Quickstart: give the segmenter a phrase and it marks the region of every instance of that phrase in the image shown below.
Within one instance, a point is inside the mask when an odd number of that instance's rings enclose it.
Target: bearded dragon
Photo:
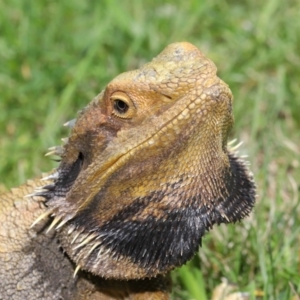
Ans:
[[[0,299],[167,299],[170,286],[167,274],[173,269],[182,265],[192,258],[199,246],[202,236],[215,224],[239,221],[250,213],[255,201],[255,185],[246,165],[227,145],[228,134],[233,124],[232,106],[233,98],[229,87],[216,76],[216,66],[194,46],[188,43],[176,43],[170,45],[149,63],[136,70],[119,75],[80,112],[76,120],[66,123],[71,129],[69,137],[63,146],[51,148],[51,153],[62,157],[58,168],[42,179],[33,180],[1,196],[0,213]]]

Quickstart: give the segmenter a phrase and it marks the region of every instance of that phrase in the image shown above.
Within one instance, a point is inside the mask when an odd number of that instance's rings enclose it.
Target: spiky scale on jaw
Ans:
[[[232,96],[228,87],[216,75],[216,67],[197,49],[188,43],[172,44],[150,63],[135,71],[122,74],[112,81],[80,114],[64,147],[54,189],[49,189],[46,196],[47,204],[55,217],[53,227],[58,224],[61,243],[64,249],[80,268],[108,278],[132,279],[156,276],[184,263],[193,256],[204,233],[215,224],[234,222],[248,215],[255,201],[255,188],[252,177],[243,163],[231,153],[237,146],[226,147],[228,133],[232,125]]]
[[[68,219],[62,219],[55,228],[57,230],[65,225],[68,221]]]
[[[71,242],[71,244],[75,243],[75,242],[82,232],[78,231],[80,232],[76,232],[76,234],[73,238]],[[73,248],[74,250],[74,247]]]
[[[80,265],[77,265],[74,272],[73,277],[74,279],[81,268]]]
[[[42,178],[43,181],[55,180],[59,178],[59,173],[57,172],[53,173],[49,175],[46,175],[48,176]]]
[[[50,232],[55,226],[56,225],[60,222],[61,222],[62,218],[61,216],[55,216],[51,224],[46,231],[46,233]]]
[[[31,224],[30,228],[32,228],[41,221],[43,220],[52,214],[54,212],[51,210],[47,210],[42,214]]]
[[[69,226],[69,228],[67,234],[69,235],[75,230],[75,226]]]
[[[65,144],[68,142],[68,138],[61,138],[62,142]]]
[[[76,122],[76,119],[73,119],[69,121],[64,124],[65,127],[73,128]]]
[[[91,248],[88,252],[88,255],[92,253],[97,247],[101,245],[101,242],[94,242]]]
[[[44,155],[47,156],[56,155],[60,157],[62,156],[63,152],[63,147],[61,146],[55,146],[51,147],[47,150],[50,150]]]
[[[91,234],[87,236],[81,243],[76,245],[73,249],[74,250],[75,250],[84,246],[90,242],[96,239],[97,237],[97,235]]]

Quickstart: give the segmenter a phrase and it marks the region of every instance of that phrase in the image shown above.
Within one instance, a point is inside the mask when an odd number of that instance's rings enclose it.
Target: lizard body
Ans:
[[[0,254],[0,262],[8,269],[15,268],[17,260],[24,264],[22,278],[34,278],[20,286],[29,292],[36,283],[45,299],[72,298],[84,299],[88,295],[89,299],[122,299],[168,299],[169,280],[164,277],[169,271],[191,259],[198,247],[205,232],[215,224],[234,222],[240,220],[250,213],[255,201],[255,187],[251,176],[242,160],[226,149],[228,134],[233,124],[231,92],[226,84],[216,76],[216,66],[195,47],[188,43],[177,43],[169,46],[158,56],[140,69],[118,75],[79,115],[66,142],[62,148],[52,150],[62,158],[56,171],[46,178],[50,181],[46,185],[39,180],[29,183],[22,188],[3,196],[0,216],[5,224],[0,237],[5,245]],[[55,270],[50,271],[43,254],[44,242],[53,243],[49,247],[59,270],[56,278],[65,278],[61,285],[55,286]],[[19,291],[15,278],[2,272],[5,286],[0,286],[5,296]],[[79,271],[76,281],[71,280],[73,268]],[[45,295],[50,290],[60,294],[52,297]],[[33,194],[26,200],[22,199],[25,192]],[[43,234],[45,227],[51,230],[47,236]],[[57,239],[66,255],[59,250]],[[31,244],[30,256],[26,251]],[[36,187],[41,187],[34,192],[30,191]],[[35,226],[28,229],[33,221]]]
[[[27,195],[33,193],[36,188],[46,185],[44,180],[36,179],[27,181],[27,183],[6,193],[1,195],[0,218],[1,225],[0,230],[0,299],[7,300],[41,299],[46,300],[55,300],[59,299],[70,300],[105,300],[122,299],[126,300],[161,299],[168,299],[169,281],[162,277],[137,281],[125,281],[107,280],[82,272],[74,279],[74,265],[61,249],[55,231],[46,232],[51,218],[46,218],[34,228],[30,228],[32,224],[41,214],[45,213],[46,209],[42,197],[23,198]]]

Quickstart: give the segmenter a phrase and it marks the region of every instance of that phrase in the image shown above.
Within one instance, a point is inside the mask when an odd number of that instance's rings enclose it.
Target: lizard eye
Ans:
[[[124,119],[129,119],[133,117],[135,113],[135,106],[134,106],[132,101],[128,96],[128,95],[122,92],[114,92],[110,98],[112,102],[113,109],[112,114],[117,117]]]
[[[119,114],[123,114],[127,112],[129,108],[129,107],[127,103],[120,99],[115,99],[114,102],[114,110],[116,110]]]

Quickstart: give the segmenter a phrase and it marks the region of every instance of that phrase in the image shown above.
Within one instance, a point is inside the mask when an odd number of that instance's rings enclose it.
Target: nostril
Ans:
[[[80,152],[79,151],[78,160],[80,162],[80,166],[81,168],[84,162],[84,156],[82,152]]]

